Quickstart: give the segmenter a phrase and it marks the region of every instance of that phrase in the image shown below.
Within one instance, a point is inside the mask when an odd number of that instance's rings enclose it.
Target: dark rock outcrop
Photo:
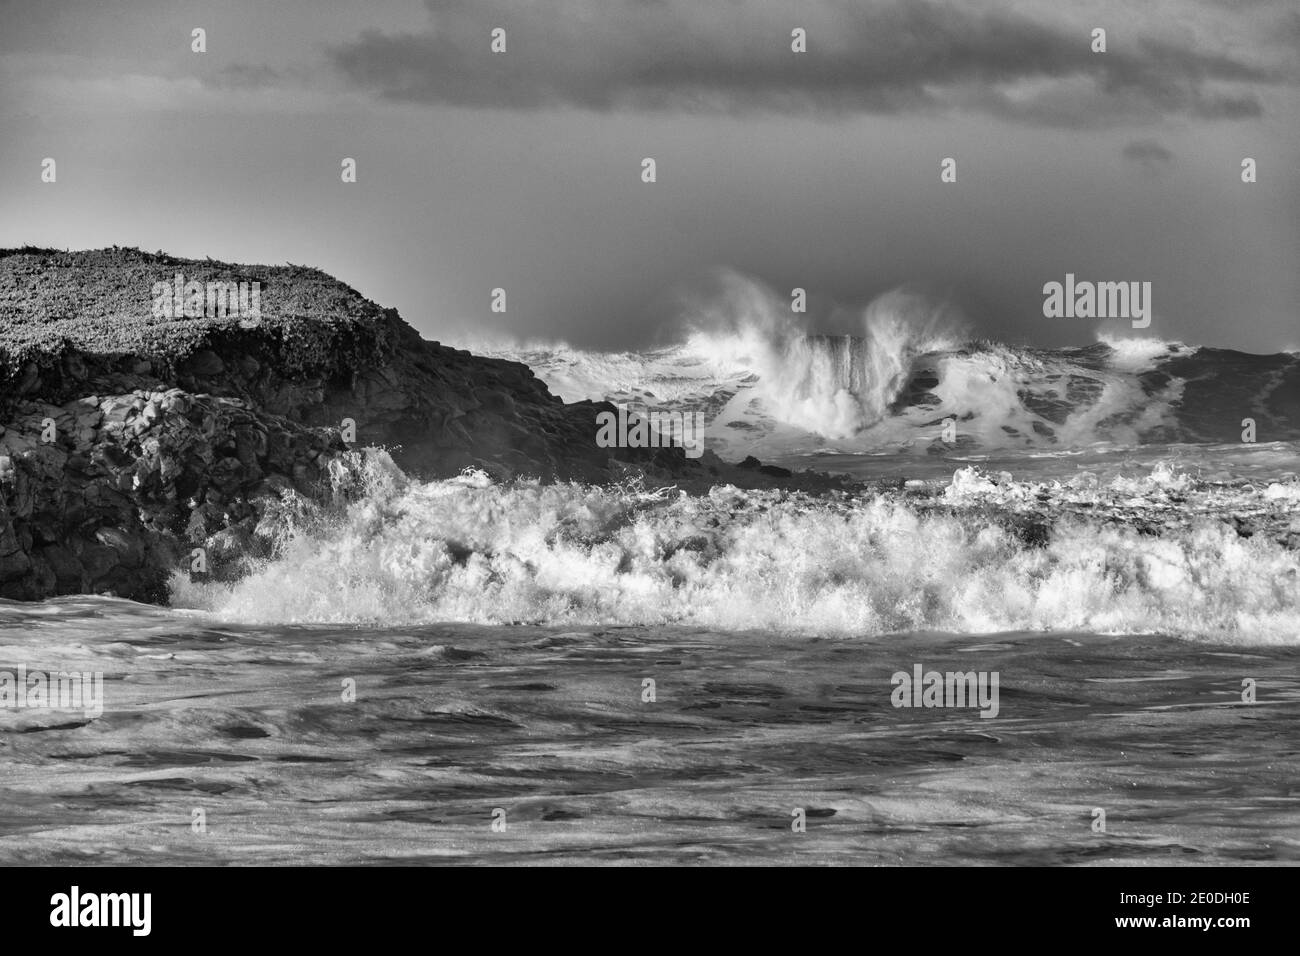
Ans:
[[[423,339],[398,316],[321,271],[297,266],[244,266],[118,249],[68,253],[28,248],[0,253],[0,597],[31,599],[66,593],[107,592],[142,600],[165,601],[169,575],[181,568],[221,576],[235,573],[244,560],[269,554],[279,527],[326,502],[339,490],[330,477],[353,447],[383,446],[406,473],[422,478],[445,477],[475,466],[500,479],[515,477],[602,482],[636,475],[704,487],[721,477],[752,486],[771,482],[774,471],[738,471],[709,454],[688,460],[680,449],[602,449],[595,444],[596,416],[607,403],[562,403],[524,364],[489,359]],[[235,314],[216,300],[158,315],[156,285],[173,283],[178,272],[185,283],[258,283],[258,315]]]

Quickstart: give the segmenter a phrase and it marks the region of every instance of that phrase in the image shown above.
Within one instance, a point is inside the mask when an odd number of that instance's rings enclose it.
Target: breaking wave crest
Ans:
[[[707,446],[724,457],[780,458],[818,454],[1064,452],[1101,446],[1131,447],[1148,444],[1240,442],[1244,418],[1255,421],[1262,440],[1300,440],[1300,357],[1289,353],[1261,356],[1145,338],[1122,338],[1100,331],[1093,346],[1046,349],[967,339],[963,317],[950,305],[915,292],[895,290],[874,301],[859,316],[838,318],[843,334],[813,333],[787,300],[748,278],[727,272],[717,295],[690,303],[677,344],[644,352],[591,353],[559,343],[488,347],[488,353],[525,362],[564,400],[605,400],[705,413]]]
[[[693,314],[684,353],[724,366],[747,369],[755,378],[753,393],[782,422],[829,439],[847,439],[884,419],[910,379],[914,360],[921,355],[954,348],[961,342],[960,318],[946,306],[898,289],[874,301],[863,313],[857,331],[843,335],[809,334],[785,301],[776,299],[766,288],[736,275],[725,275],[725,293]]]
[[[940,495],[921,496],[902,493],[820,497],[719,487],[705,497],[629,484],[603,488],[529,483],[495,484],[481,472],[425,483],[408,480],[383,452],[370,450],[336,475],[341,492],[359,496],[334,516],[286,530],[277,557],[235,582],[196,584],[179,574],[173,582],[173,603],[233,620],[263,623],[408,624],[441,621],[565,624],[677,624],[846,637],[925,629],[978,633],[1024,630],[1084,630],[1129,634],[1158,633],[1230,643],[1294,643],[1300,627],[1300,552],[1267,533],[1243,537],[1221,515],[1246,511],[1292,521],[1300,504],[1296,482],[1229,488],[1205,484],[1162,465],[1143,477],[1102,482],[1090,476],[1040,485],[963,469]]]

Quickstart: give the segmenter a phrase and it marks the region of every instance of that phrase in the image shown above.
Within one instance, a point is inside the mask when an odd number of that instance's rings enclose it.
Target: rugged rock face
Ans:
[[[75,253],[0,249],[0,510],[0,596],[23,599],[96,591],[150,601],[165,601],[167,577],[199,558],[213,575],[229,573],[237,557],[266,553],[280,523],[331,495],[330,470],[351,447],[384,446],[406,472],[422,477],[450,476],[472,465],[497,476],[600,482],[624,476],[631,467],[696,480],[725,467],[712,455],[692,462],[679,449],[617,450],[620,460],[595,445],[595,415],[611,405],[561,402],[523,364],[487,359],[424,340],[392,310],[381,308],[326,274],[302,267],[242,266],[119,249]],[[189,283],[259,282],[260,316],[226,314],[156,315],[156,283],[172,283],[177,272]]]

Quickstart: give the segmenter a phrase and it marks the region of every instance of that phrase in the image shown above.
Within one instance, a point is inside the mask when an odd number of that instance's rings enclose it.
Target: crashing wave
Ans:
[[[1282,530],[1296,524],[1296,482],[1226,488],[1162,467],[1139,477],[1032,484],[964,469],[937,497],[900,493],[820,497],[719,487],[706,496],[625,486],[495,484],[480,472],[425,484],[404,479],[382,452],[373,452],[336,476],[357,497],[335,520],[287,529],[277,557],[235,583],[195,583],[179,574],[173,582],[173,603],[239,621],[407,624],[440,621],[566,624],[678,624],[850,637],[929,629],[972,633],[1074,629],[1127,634],[1158,633],[1237,643],[1291,643],[1300,631],[1300,552],[1273,534],[1241,535],[1228,514],[1272,514]]]
[[[936,455],[1036,451],[1066,452],[1100,446],[1133,447],[1147,444],[1240,442],[1245,419],[1254,420],[1259,442],[1300,440],[1300,358],[1290,353],[1260,356],[1145,338],[1099,337],[1093,346],[1041,349],[966,340],[960,317],[947,305],[898,289],[873,302],[844,334],[811,333],[785,300],[753,281],[728,273],[720,295],[691,305],[678,344],[642,352],[598,353],[574,349],[560,343],[488,347],[488,353],[528,363],[552,390],[568,401],[589,399],[703,412],[708,422],[706,445],[724,457],[787,458],[825,452],[849,454],[907,453]]]

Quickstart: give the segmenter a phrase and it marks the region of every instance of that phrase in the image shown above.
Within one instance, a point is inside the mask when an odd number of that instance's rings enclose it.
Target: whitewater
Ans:
[[[1157,445],[1241,444],[1245,418],[1255,422],[1257,443],[1300,441],[1300,355],[1256,355],[1148,338],[1123,338],[1099,329],[1092,345],[1051,350],[971,338],[962,314],[949,303],[900,288],[877,298],[858,315],[838,320],[839,332],[813,331],[771,290],[740,275],[723,273],[723,293],[699,303],[679,321],[673,344],[644,350],[603,353],[573,348],[562,342],[499,342],[483,336],[469,343],[475,351],[526,363],[565,401],[604,400],[628,406],[703,412],[708,447],[727,460],[750,455],[792,466],[832,466],[832,470],[872,475],[880,463],[847,459],[909,457],[913,468],[926,468],[925,459],[1036,458],[1136,450]]]
[[[938,495],[924,489],[824,495],[718,487],[705,496],[632,484],[598,488],[524,481],[499,485],[480,472],[428,483],[408,480],[382,451],[373,450],[337,470],[340,487],[355,489],[356,499],[340,513],[314,516],[285,534],[276,560],[253,567],[235,583],[196,582],[178,573],[173,582],[173,603],[245,622],[396,624],[449,621],[546,624],[687,624],[726,629],[756,628],[814,636],[863,637],[922,628],[977,634],[1011,630],[1081,629],[1106,633],[1166,633],[1238,643],[1294,642],[1300,613],[1300,537],[1300,484],[1293,480],[1262,485],[1204,482],[1161,465],[1139,478],[1025,482],[964,467]],[[1245,512],[1270,532],[1241,537],[1231,517]]]

